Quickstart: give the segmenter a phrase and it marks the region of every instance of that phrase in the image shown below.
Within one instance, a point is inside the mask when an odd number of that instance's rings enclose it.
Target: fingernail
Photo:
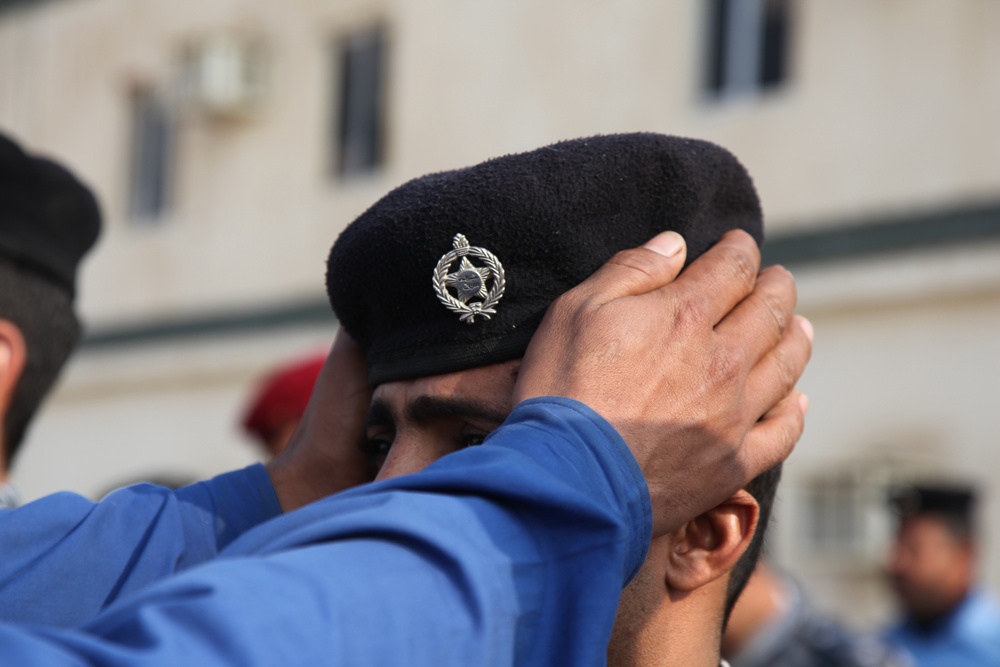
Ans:
[[[798,396],[798,400],[802,411],[804,414],[808,412],[809,408],[809,400],[807,395],[801,392]]]
[[[809,320],[804,317],[798,316],[798,318],[800,325],[811,342],[814,338],[814,330],[813,326]]]
[[[685,246],[684,238],[677,233],[669,230],[658,235],[646,243],[644,247],[667,257],[673,257],[680,253]]]

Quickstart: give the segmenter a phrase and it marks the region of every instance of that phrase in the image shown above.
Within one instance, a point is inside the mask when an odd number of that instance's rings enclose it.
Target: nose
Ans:
[[[384,463],[377,475],[376,480],[389,479],[418,472],[422,470],[447,452],[441,451],[440,445],[426,435],[415,431],[397,433]]]

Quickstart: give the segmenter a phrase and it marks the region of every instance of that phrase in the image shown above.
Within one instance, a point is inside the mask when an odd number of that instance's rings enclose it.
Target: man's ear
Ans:
[[[757,501],[746,490],[740,490],[726,501],[683,525],[670,536],[670,545],[665,576],[668,588],[679,591],[692,591],[728,573],[747,549],[753,537],[758,522],[760,510]]]
[[[22,373],[26,362],[27,352],[25,341],[20,329],[12,322],[8,320],[0,319],[0,415],[6,411]]]

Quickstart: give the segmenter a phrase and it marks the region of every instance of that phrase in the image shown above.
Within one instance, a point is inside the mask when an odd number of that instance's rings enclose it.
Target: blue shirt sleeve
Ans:
[[[462,665],[602,665],[621,588],[644,558],[652,525],[648,493],[641,473],[619,434],[591,410],[567,399],[537,399],[521,404],[485,444],[443,458],[419,474],[358,488],[320,501],[255,528],[233,542],[217,559],[154,585],[114,605],[79,630],[0,626],[0,653],[17,665],[184,665]]]
[[[175,490],[143,483],[117,490],[97,504],[71,492],[55,494],[16,509],[0,511],[0,621],[71,627],[94,618],[99,611],[116,599],[181,570],[210,559],[246,530],[281,512],[266,470],[260,464]]]

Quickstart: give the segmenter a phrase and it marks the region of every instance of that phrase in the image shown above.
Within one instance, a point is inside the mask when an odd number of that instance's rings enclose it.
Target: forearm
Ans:
[[[639,471],[620,438],[601,420],[579,406],[538,404],[520,408],[487,444],[444,458],[422,473],[357,489],[316,503],[248,532],[211,564],[191,570],[112,607],[81,631],[41,632],[7,628],[0,645],[21,664],[92,664],[149,665],[398,664],[431,665],[505,664],[536,665],[592,663],[604,653],[622,584],[643,558],[651,525],[648,499]]]
[[[63,493],[51,495],[18,509],[0,512],[0,619],[13,622],[68,626],[88,621],[112,601],[177,572],[210,559],[243,532],[280,512],[267,476],[259,465],[176,490],[144,484],[120,489],[96,504],[76,494]]]

